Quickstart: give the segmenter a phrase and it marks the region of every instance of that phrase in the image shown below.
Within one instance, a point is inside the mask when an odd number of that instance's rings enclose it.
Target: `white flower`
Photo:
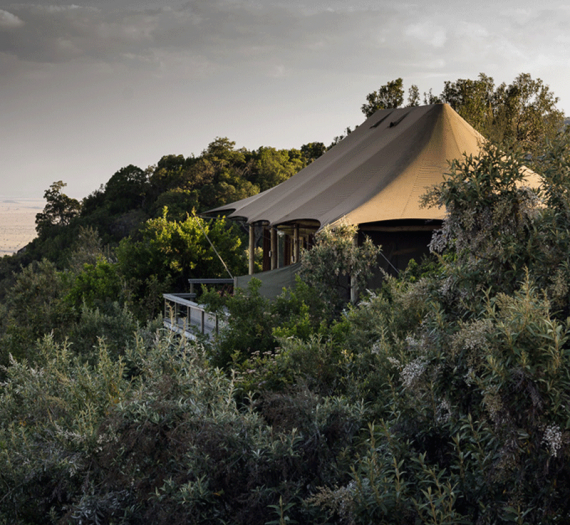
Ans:
[[[409,363],[402,369],[401,373],[401,377],[403,386],[407,389],[411,389],[424,372],[427,366],[427,361],[423,356],[416,359]]]
[[[388,357],[387,360],[394,366],[398,368],[401,368],[401,363],[396,358],[392,357]]]
[[[552,456],[557,457],[559,451],[562,447],[562,433],[560,429],[557,425],[549,425],[546,429],[541,443],[546,444],[549,449]]]
[[[444,423],[448,422],[451,416],[451,408],[449,403],[447,400],[443,400],[437,408],[436,420],[440,423]]]

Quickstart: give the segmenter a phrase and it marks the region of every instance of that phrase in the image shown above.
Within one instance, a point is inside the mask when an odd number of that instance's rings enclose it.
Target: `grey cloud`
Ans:
[[[144,14],[134,13],[113,13],[99,9],[74,6],[35,6],[19,6],[13,10],[24,23],[18,31],[0,32],[0,52],[9,53],[23,60],[35,62],[64,62],[80,58],[92,58],[112,61],[116,59],[118,53],[144,53],[152,42],[153,20]]]
[[[17,28],[23,26],[23,21],[13,14],[7,11],[0,10],[0,28]]]
[[[251,2],[231,2],[216,0],[197,0],[178,7],[140,10],[109,10],[70,6],[17,6],[14,12],[24,23],[17,32],[0,32],[0,52],[9,53],[24,60],[42,62],[63,62],[80,58],[114,61],[125,56],[147,60],[170,51],[183,50],[191,56],[206,59],[212,63],[229,64],[237,60],[252,64],[273,59],[277,53],[285,60],[302,63],[314,59],[329,62],[327,54],[339,61],[346,57],[348,48],[359,45],[376,47],[378,34],[389,33],[400,15],[397,11],[387,8],[382,12],[355,9],[341,11],[329,8],[316,12],[282,6],[268,2],[262,5]]]
[[[470,64],[487,61],[491,65],[504,60],[520,59],[536,45],[535,39],[555,20],[560,29],[569,22],[568,11],[553,11],[546,0],[541,5],[513,14],[514,0],[506,0],[506,7],[489,15],[490,0],[452,10],[443,2],[413,4],[391,1],[354,0],[348,8],[345,1],[331,0],[310,3],[305,0],[274,1],[266,0],[194,0],[169,6],[126,8],[125,3],[118,1],[113,8],[99,6],[102,2],[92,2],[90,7],[55,5],[13,5],[8,12],[21,22],[19,26],[3,30],[0,23],[0,52],[30,62],[60,63],[79,60],[120,63],[153,71],[158,76],[176,67],[183,75],[210,75],[217,71],[242,69],[276,78],[320,71],[335,71],[339,74],[392,75],[391,71],[398,71],[400,76],[430,74],[437,70],[452,77],[455,71],[469,70]],[[559,56],[552,44],[553,56]]]

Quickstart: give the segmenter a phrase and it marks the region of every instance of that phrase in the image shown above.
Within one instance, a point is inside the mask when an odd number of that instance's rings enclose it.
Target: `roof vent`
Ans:
[[[406,113],[401,117],[397,120],[390,123],[389,128],[391,128],[397,126],[409,113],[410,112]]]
[[[390,112],[376,123],[370,127],[372,128],[376,128],[384,121],[394,112],[392,111],[390,111]]]

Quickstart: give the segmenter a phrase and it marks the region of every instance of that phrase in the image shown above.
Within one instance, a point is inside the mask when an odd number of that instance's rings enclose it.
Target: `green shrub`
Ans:
[[[358,231],[357,226],[341,221],[332,225],[328,225],[318,231],[315,237],[315,245],[309,250],[302,250],[301,257],[301,278],[325,304],[331,317],[335,318],[350,299],[353,286],[360,291],[364,290],[368,279],[377,263],[377,258],[381,248],[374,245],[368,237],[359,247],[356,242]]]
[[[52,338],[44,339],[36,367],[14,362],[7,370],[8,377],[0,391],[0,483],[5,489],[0,510],[0,521],[24,523],[44,523],[48,516],[55,522],[146,523],[264,523],[271,520],[280,501],[289,519],[311,523],[321,512],[303,505],[303,501],[318,485],[345,478],[350,457],[347,451],[360,427],[362,408],[341,398],[323,398],[303,388],[292,388],[281,394],[273,394],[241,408],[235,401],[236,382],[209,366],[200,347],[173,334],[140,332],[134,344],[126,349],[122,358],[113,360],[104,344],[100,343],[98,359],[92,364],[83,363],[66,345],[57,345]]]
[[[66,301],[77,308],[84,304],[91,308],[104,305],[106,303],[120,300],[125,301],[125,286],[117,270],[117,265],[109,262],[101,256],[94,265],[85,263],[82,270],[76,276],[70,289],[65,298]]]

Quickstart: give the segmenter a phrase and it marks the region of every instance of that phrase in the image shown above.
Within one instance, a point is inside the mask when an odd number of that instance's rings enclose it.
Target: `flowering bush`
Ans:
[[[370,239],[366,238],[360,247],[357,243],[358,227],[342,221],[331,225],[327,225],[316,234],[315,246],[308,250],[303,250],[301,254],[301,267],[300,276],[327,304],[333,315],[339,312],[350,298],[351,287],[357,290],[364,291],[366,283],[377,264],[377,258],[381,248],[374,245]]]
[[[482,157],[455,164],[447,181],[428,195],[427,202],[446,204],[449,214],[441,232],[435,236],[431,247],[455,256],[440,258],[440,268],[408,284],[389,279],[383,292],[368,298],[349,313],[350,323],[345,343],[357,354],[356,363],[359,390],[370,399],[373,421],[350,482],[334,487],[325,485],[309,499],[341,523],[482,523],[565,523],[570,511],[570,491],[567,459],[570,454],[570,324],[568,320],[568,290],[564,285],[567,268],[570,195],[568,188],[569,145],[566,139],[541,161],[545,173],[543,186],[537,193],[520,186],[523,175],[519,161],[504,158],[492,150]]]
[[[85,324],[74,328],[75,346],[43,338],[32,363],[10,361],[0,389],[0,523],[313,523],[346,525],[369,524],[565,524],[570,514],[570,301],[569,290],[570,146],[562,141],[540,160],[545,182],[537,193],[520,187],[520,163],[490,153],[455,165],[447,181],[428,198],[448,206],[449,216],[433,246],[443,251],[437,262],[405,272],[398,279],[387,276],[381,289],[363,295],[360,302],[338,311],[338,303],[322,306],[326,291],[304,284],[269,305],[253,288],[227,302],[232,312],[230,328],[218,345],[207,349],[171,334],[140,328],[132,338],[120,338],[111,324],[106,332],[112,344],[100,340],[87,360],[83,356],[95,329],[111,322],[92,309],[81,314]],[[326,233],[322,250],[315,252],[313,273],[324,272],[326,263],[349,276],[362,262],[351,262],[353,229],[338,242]],[[363,251],[364,270],[370,262],[372,252]]]

